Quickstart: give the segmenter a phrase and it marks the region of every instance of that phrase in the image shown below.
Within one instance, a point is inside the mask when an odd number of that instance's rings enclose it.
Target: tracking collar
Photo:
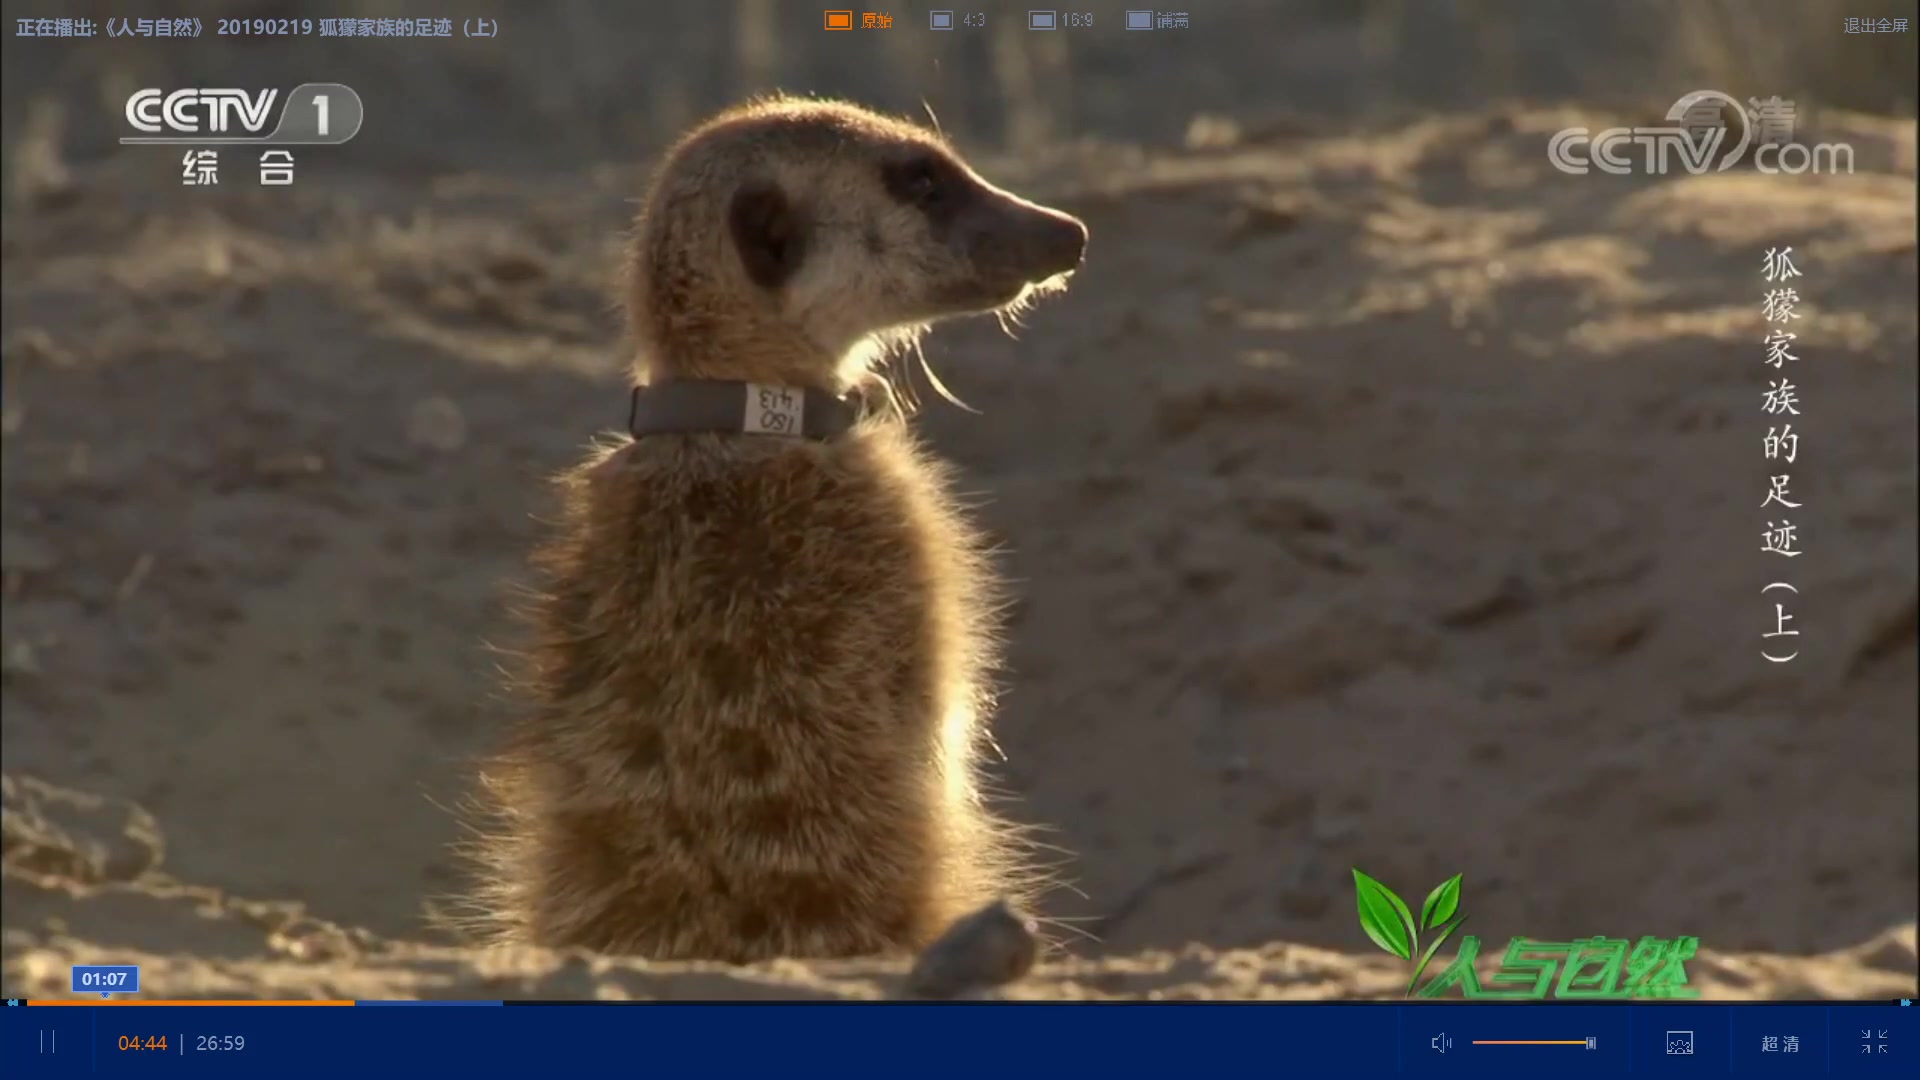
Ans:
[[[726,433],[762,435],[827,441],[847,433],[863,413],[858,404],[820,390],[732,380],[684,379],[636,387],[632,392],[628,429],[634,438],[657,434]]]

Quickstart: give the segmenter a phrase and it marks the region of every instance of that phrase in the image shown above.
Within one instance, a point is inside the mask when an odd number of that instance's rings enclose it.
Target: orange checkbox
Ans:
[[[849,10],[840,11],[828,10],[825,14],[825,29],[830,31],[837,30],[851,31],[854,27],[853,18],[853,12]]]

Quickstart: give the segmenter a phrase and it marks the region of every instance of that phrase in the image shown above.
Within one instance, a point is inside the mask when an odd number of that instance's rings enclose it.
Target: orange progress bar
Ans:
[[[350,1000],[279,1000],[275,1001],[257,1000],[124,1000],[120,999],[104,1000],[62,999],[34,1000],[29,999],[28,1006],[246,1006],[351,1006],[355,1003]]]
[[[1473,1040],[1472,1045],[1562,1045],[1587,1046],[1587,1039],[1576,1039],[1574,1040]]]

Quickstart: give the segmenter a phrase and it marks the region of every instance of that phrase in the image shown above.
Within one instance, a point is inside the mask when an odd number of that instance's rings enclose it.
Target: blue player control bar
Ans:
[[[1900,1003],[1449,1003],[1060,1002],[1056,1003],[573,1003],[415,1002],[182,1003],[92,996],[58,1001],[8,1001],[0,1074],[10,1078],[172,1074],[332,1078],[351,1075],[746,1077],[1048,1077],[1347,1077],[1381,1075],[1550,1076],[1689,1075],[1913,1076],[1920,1047],[1914,1010]],[[108,966],[75,970],[75,992],[100,993],[99,977],[123,975],[137,987],[137,970]]]

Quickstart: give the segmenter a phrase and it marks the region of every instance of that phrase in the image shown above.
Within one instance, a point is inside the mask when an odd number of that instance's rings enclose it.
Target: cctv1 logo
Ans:
[[[359,132],[365,113],[358,93],[338,83],[304,83],[287,93],[270,132],[267,127],[274,120],[278,89],[247,90],[226,88],[142,89],[131,95],[124,109],[127,122],[138,134],[121,137],[121,144],[185,144],[196,145],[246,143],[285,145],[335,145],[347,142]]]

